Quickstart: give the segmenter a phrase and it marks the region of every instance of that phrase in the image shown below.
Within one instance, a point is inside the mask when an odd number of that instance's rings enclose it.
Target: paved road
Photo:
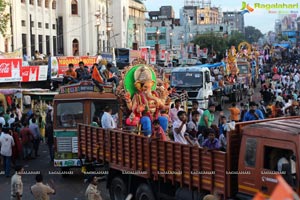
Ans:
[[[22,164],[26,172],[41,172],[44,176],[44,183],[49,182],[50,178],[53,180],[57,191],[55,195],[49,198],[55,200],[85,200],[84,193],[88,183],[84,183],[84,177],[79,171],[75,171],[74,174],[68,177],[64,178],[60,175],[49,174],[59,170],[59,169],[53,167],[53,164],[49,163],[50,158],[48,153],[47,144],[41,144],[40,149],[40,156],[36,159],[28,161],[18,161],[18,164]],[[34,198],[31,194],[29,189],[31,185],[35,183],[35,174],[24,174],[22,178],[24,186],[23,200],[31,200]],[[10,200],[10,178],[6,178],[4,175],[0,175],[0,188],[1,200]],[[101,182],[99,185],[103,199],[104,200],[110,200],[105,182]]]

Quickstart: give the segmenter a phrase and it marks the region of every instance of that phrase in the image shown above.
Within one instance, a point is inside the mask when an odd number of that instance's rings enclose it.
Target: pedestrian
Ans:
[[[11,200],[20,200],[22,199],[23,189],[22,175],[24,171],[24,170],[23,166],[16,166],[15,169],[15,174],[12,176],[11,181]]]
[[[249,111],[246,112],[244,116],[243,121],[247,121],[258,120],[264,119],[263,113],[258,109],[257,108],[257,104],[254,102],[250,102],[249,107],[250,105],[250,107]]]
[[[50,194],[55,194],[55,191],[54,186],[52,183],[50,187],[48,184],[44,184],[43,182],[43,178],[42,174],[37,174],[35,178],[36,180],[36,184],[30,187],[31,191],[31,192],[34,198],[34,200],[47,200],[51,199],[49,197]]]
[[[17,131],[17,125],[18,125],[17,123],[13,123],[11,126],[11,134],[15,143],[15,144],[12,149],[12,163],[15,167],[16,161],[20,156],[22,153],[22,145],[20,140],[19,135]]]
[[[34,138],[33,134],[30,129],[29,130],[28,124],[25,120],[23,123],[23,127],[20,132],[21,142],[22,140],[23,152],[23,159],[25,160],[30,159],[33,157],[31,156],[33,149],[33,142]]]
[[[32,124],[29,125],[29,128],[32,133],[34,138],[33,143],[33,147],[35,155],[35,157],[38,157],[39,156],[38,153],[40,143],[41,139],[41,135],[40,132],[39,127],[36,123],[36,118],[32,118]]]
[[[94,175],[93,175],[88,178],[88,182],[89,184],[86,190],[85,195],[87,200],[102,200],[102,198],[100,192],[97,187],[98,183],[98,178]]]
[[[114,120],[112,116],[112,108],[108,106],[107,105],[104,109],[104,112],[102,116],[101,121],[102,128],[106,128],[111,129],[116,128],[116,125]]]
[[[230,117],[231,121],[233,121],[238,122],[240,119],[240,112],[241,114],[240,110],[236,105],[236,103],[232,103],[232,107],[228,108],[228,109],[230,112]]]
[[[50,158],[50,162],[53,162],[54,160],[54,141],[53,122],[51,121],[47,123],[45,128],[45,132],[47,140],[47,143],[49,151]]]
[[[5,175],[6,177],[10,177],[10,169],[12,153],[12,149],[15,144],[15,143],[12,136],[11,135],[11,130],[7,127],[3,127],[2,129],[3,133],[0,138],[1,154],[3,158],[3,163],[5,171]]]

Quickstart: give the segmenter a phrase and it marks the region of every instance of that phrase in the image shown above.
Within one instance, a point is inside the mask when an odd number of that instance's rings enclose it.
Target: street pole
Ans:
[[[156,60],[158,60],[159,54],[159,37],[160,31],[158,27],[156,29],[156,42],[155,46],[156,52]]]
[[[111,28],[109,22],[110,24],[109,19],[109,11],[108,13],[109,5],[109,0],[106,0],[106,26],[107,42],[107,49],[109,54],[110,52],[110,30]]]
[[[172,50],[172,38],[173,34],[174,33],[170,32],[170,50]]]

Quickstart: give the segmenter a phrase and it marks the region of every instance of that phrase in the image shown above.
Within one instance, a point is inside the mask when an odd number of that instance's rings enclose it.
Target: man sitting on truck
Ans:
[[[207,129],[208,136],[207,140],[206,138],[202,144],[202,147],[209,150],[213,150],[217,149],[216,150],[220,149],[221,145],[220,147],[220,143],[219,141],[216,137],[215,132],[213,129]]]
[[[79,63],[79,67],[80,68],[76,69],[77,76],[77,80],[79,81],[83,80],[87,80],[91,78],[91,76],[88,71],[85,67],[83,62],[81,60]]]
[[[71,62],[68,66],[69,69],[67,70],[63,76],[64,78],[63,77],[63,82],[64,84],[71,83],[75,83],[77,82],[76,77],[77,79],[77,74],[74,70],[74,66]]]

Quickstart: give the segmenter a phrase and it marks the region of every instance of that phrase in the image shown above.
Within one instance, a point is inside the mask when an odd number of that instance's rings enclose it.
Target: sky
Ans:
[[[270,13],[265,9],[256,8],[253,12],[248,13],[244,14],[245,26],[253,26],[258,29],[263,33],[266,33],[271,30],[274,32],[275,20],[283,16],[282,15]],[[184,6],[184,0],[143,0],[144,3],[148,11],[153,11],[157,10],[158,11],[161,6],[172,5],[175,12],[176,17],[179,17],[179,13],[180,9]],[[242,4],[243,0],[215,0],[211,0],[211,6],[221,7],[222,11],[240,11]],[[274,3],[283,4],[281,3],[290,4],[299,4],[298,9],[285,9],[280,11],[286,11],[288,12],[295,11],[299,12],[298,17],[300,13],[300,2],[295,0],[244,0],[248,4],[253,7],[255,3],[266,4]],[[278,11],[278,9],[271,9],[271,11]],[[206,0],[204,1],[210,1]]]

